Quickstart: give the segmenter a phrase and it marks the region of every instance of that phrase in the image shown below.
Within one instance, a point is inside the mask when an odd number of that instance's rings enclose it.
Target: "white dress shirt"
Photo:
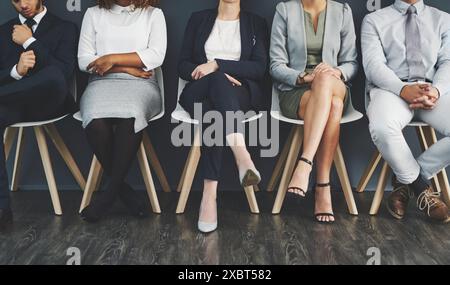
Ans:
[[[362,42],[363,63],[367,78],[372,87],[375,86],[399,95],[406,83],[401,80],[409,79],[409,68],[406,55],[406,29],[407,11],[410,5],[401,0],[396,0],[394,4],[388,7],[367,15],[363,21],[361,42]],[[426,70],[425,79],[433,82],[433,86],[437,88],[442,96],[450,92],[450,15],[433,7],[426,6],[422,0],[413,5],[417,8],[420,34],[422,45],[422,59]]]
[[[33,33],[35,32],[44,16],[45,16],[47,12],[47,9],[44,5],[44,10],[33,18],[36,23],[36,24],[32,26],[32,29]],[[10,75],[13,79],[19,80],[23,78],[18,72],[17,69],[17,65],[15,65],[12,69]],[[25,50],[36,40],[34,37],[30,37],[23,45],[23,47]],[[28,18],[26,18],[20,14],[19,15],[19,19],[22,24],[24,24],[27,19]]]
[[[146,71],[152,70],[162,65],[165,57],[167,45],[167,33],[165,19],[162,11],[158,8],[150,7],[142,9],[136,8],[132,5],[125,7],[114,4],[110,10],[100,8],[96,6],[88,9],[84,17],[81,30],[78,52],[78,60],[80,70],[86,72],[92,72],[86,68],[92,62],[104,55],[136,52],[142,61]]]
[[[208,62],[213,61],[216,59],[229,60],[237,61],[240,60],[241,54],[241,43],[240,24],[240,20],[228,21],[221,20],[217,19],[210,35],[208,39],[205,44],[205,51],[207,58]]]

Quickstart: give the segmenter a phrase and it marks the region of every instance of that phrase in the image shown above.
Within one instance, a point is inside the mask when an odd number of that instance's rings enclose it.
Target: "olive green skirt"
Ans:
[[[307,84],[294,88],[293,90],[280,92],[279,99],[280,106],[281,112],[284,116],[289,118],[298,120],[299,119],[298,115],[300,103],[302,98],[307,91],[311,90],[311,84]],[[344,115],[349,103],[350,94],[350,89],[347,85],[347,92],[344,101]]]

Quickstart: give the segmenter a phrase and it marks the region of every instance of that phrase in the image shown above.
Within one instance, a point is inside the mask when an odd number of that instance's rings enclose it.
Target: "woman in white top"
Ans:
[[[88,141],[109,178],[107,190],[100,198],[96,197],[90,205],[82,211],[81,216],[87,221],[95,223],[110,206],[118,196],[135,216],[143,216],[146,211],[144,205],[130,186],[124,181],[141,142],[143,130],[147,127],[147,122],[161,111],[162,103],[160,91],[153,70],[162,65],[166,53],[167,39],[165,19],[161,10],[153,7],[156,1],[152,0],[99,0],[97,6],[88,9],[83,21],[80,38],[78,56],[80,69],[91,74],[88,86],[81,99],[80,107],[83,123]]]
[[[194,13],[191,17],[187,26],[184,39],[178,67],[180,77],[189,82],[184,89],[180,97],[180,105],[194,117],[194,105],[201,106],[203,115],[209,111],[218,111],[225,122],[229,123],[225,116],[227,112],[237,115],[239,111],[245,112],[262,110],[265,99],[262,82],[267,71],[268,53],[268,35],[267,26],[264,19],[240,9],[240,0],[221,0],[217,9],[207,10]],[[261,178],[253,163],[245,144],[242,128],[243,116],[238,116],[231,125],[224,126],[223,137],[227,139],[213,146],[205,141],[201,146],[201,167],[204,184],[204,189],[199,218],[198,227],[201,232],[211,232],[217,228],[217,220],[216,193],[221,170],[223,146],[227,142],[231,147],[238,167],[241,186],[251,186],[257,184]],[[202,118],[196,118],[202,120],[205,131],[209,122],[203,122]]]

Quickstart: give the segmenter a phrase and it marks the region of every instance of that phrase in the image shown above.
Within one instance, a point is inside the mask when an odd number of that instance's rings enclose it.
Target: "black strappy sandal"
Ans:
[[[288,187],[287,189],[287,193],[291,195],[289,196],[296,196],[294,197],[299,198],[303,199],[306,198],[307,190],[306,188],[306,190],[299,187]],[[313,162],[303,157],[302,156],[299,160],[308,164],[312,167],[313,167]],[[289,192],[289,190],[296,190],[301,192],[304,196],[302,196],[293,192]]]
[[[336,221],[321,221],[317,218],[320,216],[332,217],[335,218],[334,213],[316,213],[314,215],[316,222],[322,223],[325,224],[332,224]],[[331,186],[331,183],[327,182],[329,183],[318,183],[316,184],[316,188],[325,188]],[[316,190],[317,192],[317,189]]]

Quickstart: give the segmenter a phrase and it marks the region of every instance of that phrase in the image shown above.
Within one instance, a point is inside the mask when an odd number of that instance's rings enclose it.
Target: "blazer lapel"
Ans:
[[[41,35],[46,33],[52,26],[52,20],[51,16],[47,11],[47,14],[43,17],[38,26],[34,34],[34,36],[38,37]]]
[[[202,30],[201,28],[199,43],[200,53],[203,58],[202,57],[202,62],[206,62],[206,54],[204,48],[205,44],[209,37],[211,33],[215,23],[217,16],[218,12],[217,9],[215,10],[211,10],[211,12],[206,19],[204,25]]]
[[[249,58],[250,57],[252,48],[256,41],[257,40],[254,34],[254,30],[252,32],[250,19],[245,11],[241,11],[240,16],[240,25],[241,47],[241,60],[245,60]]]
[[[307,51],[306,32],[305,21],[304,10],[302,2],[298,0],[299,9],[295,9],[287,13],[292,13],[289,18],[289,20],[295,23],[292,25],[288,25],[289,29],[288,33],[290,39],[294,41],[299,48],[299,52],[303,53],[304,63],[304,68],[306,67]],[[300,29],[299,27],[304,27]]]
[[[335,13],[333,3],[330,3],[330,1],[327,1],[325,24],[323,43],[322,54],[322,60],[326,63],[332,65],[333,65],[333,43],[329,41],[333,39],[329,38],[335,33],[339,33],[335,30],[335,25],[337,22],[335,18],[333,18],[334,16],[338,14],[339,13]]]

